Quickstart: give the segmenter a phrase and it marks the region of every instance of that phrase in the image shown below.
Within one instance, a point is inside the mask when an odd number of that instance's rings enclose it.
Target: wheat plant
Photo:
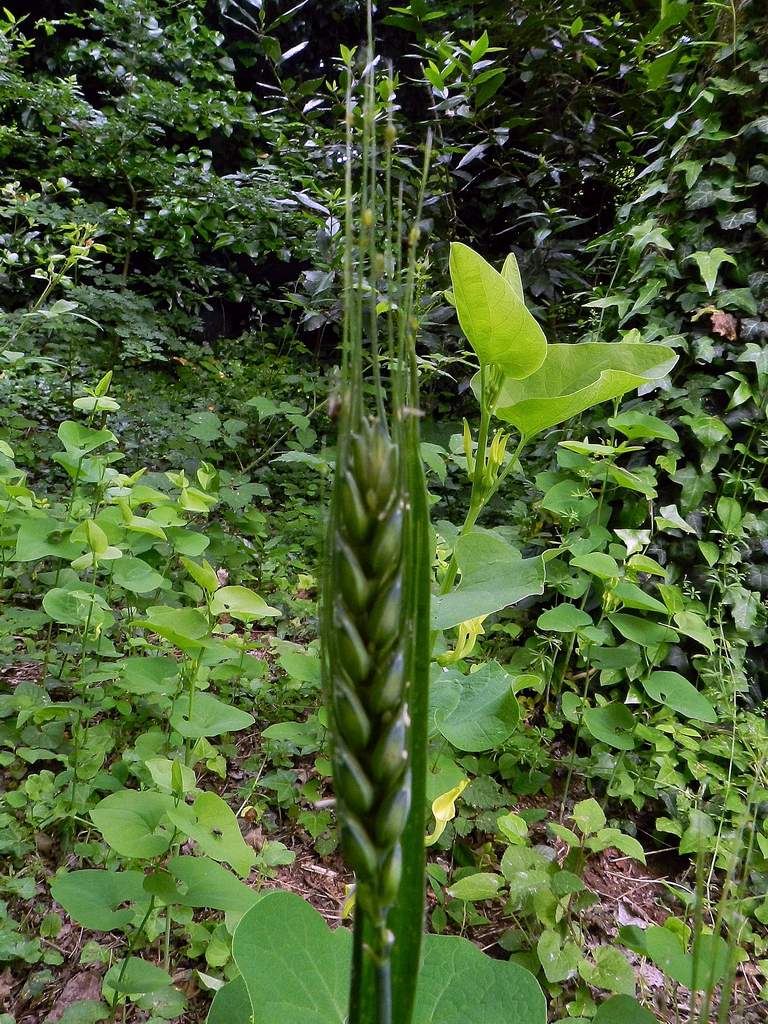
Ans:
[[[430,554],[426,491],[420,455],[414,312],[420,198],[415,206],[413,226],[405,231],[403,194],[393,195],[394,128],[388,103],[377,105],[377,95],[392,93],[375,82],[369,9],[369,45],[362,84],[362,113],[354,108],[353,57],[348,55],[344,292],[345,300],[335,482],[329,521],[322,621],[323,661],[334,751],[334,782],[343,853],[356,875],[355,937],[349,1024],[407,1024],[411,1016],[420,951],[424,894],[424,856],[426,713],[429,660],[429,608]],[[377,117],[385,121],[382,170],[377,169]]]

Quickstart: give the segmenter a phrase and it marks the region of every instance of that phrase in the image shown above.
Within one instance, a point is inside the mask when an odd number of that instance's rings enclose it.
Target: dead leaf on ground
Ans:
[[[56,1024],[61,1018],[68,1007],[79,1001],[88,1000],[101,1001],[101,978],[94,972],[80,972],[68,980],[60,994],[56,999],[55,1006],[45,1020],[45,1024]]]
[[[738,334],[738,324],[736,319],[733,315],[721,311],[713,312],[711,319],[713,332],[732,341],[737,340]]]

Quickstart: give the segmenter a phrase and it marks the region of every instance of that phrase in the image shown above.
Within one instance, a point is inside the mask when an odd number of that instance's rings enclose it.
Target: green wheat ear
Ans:
[[[328,533],[321,630],[324,674],[334,752],[334,782],[343,852],[358,879],[349,1024],[407,1024],[411,1017],[420,952],[424,896],[424,843],[427,697],[430,639],[429,630],[430,548],[426,490],[420,456],[414,319],[417,229],[411,228],[401,257],[402,195],[395,218],[391,198],[391,168],[395,138],[392,123],[386,125],[383,182],[377,181],[374,73],[370,42],[364,80],[359,198],[353,196],[354,119],[352,113],[352,67],[347,66],[348,86],[345,260],[345,305],[337,462]],[[377,206],[383,205],[384,228],[377,227]],[[383,294],[387,300],[381,313],[377,302]],[[421,197],[414,218],[418,224]]]

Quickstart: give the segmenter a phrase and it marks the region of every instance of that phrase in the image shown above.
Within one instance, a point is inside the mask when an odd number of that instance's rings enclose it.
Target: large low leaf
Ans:
[[[259,901],[262,895],[250,888],[219,864],[205,857],[177,856],[168,862],[166,871],[159,871],[143,880],[145,889],[166,903],[195,908],[203,907],[230,913],[244,913]]]
[[[223,799],[213,792],[204,792],[197,797],[192,807],[182,802],[168,811],[168,817],[178,829],[196,842],[205,854],[217,861],[227,861],[242,877],[247,877],[256,858],[254,850],[245,843],[235,815]]]
[[[439,674],[435,689],[450,688],[451,701],[435,714],[435,727],[447,740],[460,750],[474,752],[494,749],[507,740],[517,727],[520,716],[519,706],[514,693],[514,681],[496,661],[484,664],[477,672],[465,675],[455,669]]]
[[[189,701],[186,695],[178,699],[170,720],[174,729],[184,737],[193,738],[216,736],[226,732],[238,731],[249,727],[254,721],[253,715],[227,704],[207,693],[195,693],[191,714],[189,707]]]
[[[135,694],[172,695],[178,688],[177,680],[181,664],[174,658],[169,656],[133,656],[122,660],[119,664],[119,672],[116,682],[128,692]]]
[[[233,955],[243,977],[219,990],[209,1015],[207,1024],[232,1024],[246,1019],[252,1011],[254,1024],[342,1024],[346,1021],[352,936],[345,928],[329,929],[320,914],[294,893],[275,891],[268,893],[244,916],[233,937]],[[512,963],[488,958],[468,940],[455,936],[425,935],[424,956],[419,973],[413,1024],[546,1024],[546,1002],[537,981],[528,971]],[[245,987],[250,1002],[242,1000]]]
[[[481,256],[462,243],[452,243],[449,263],[455,302],[460,325],[481,363],[498,365],[512,378],[526,378],[542,365],[547,348],[546,336],[523,302],[522,288],[514,257],[505,264],[505,272],[501,275]]]
[[[455,554],[461,576],[458,587],[451,593],[432,597],[432,629],[447,629],[469,619],[480,617],[513,605],[531,596],[543,594],[545,575],[544,562],[541,557],[523,559],[517,550],[501,537],[487,530],[476,529],[457,539]]]
[[[244,916],[233,937],[233,956],[247,987],[255,1024],[341,1024],[346,1020],[353,935],[345,928],[330,930],[321,915],[295,894],[276,891],[268,894]]]
[[[573,345],[548,345],[546,359],[539,369],[525,380],[517,380],[511,374],[505,377],[497,402],[496,413],[499,418],[513,425],[525,436],[530,437],[567,420],[596,405],[663,378],[675,364],[677,358],[670,348],[648,344],[610,343],[585,343]],[[479,390],[478,376],[473,379],[473,389]]]
[[[168,824],[167,813],[174,805],[174,800],[170,795],[149,791],[121,790],[106,797],[91,811],[90,816],[109,846],[124,857],[146,859],[161,855],[167,851],[173,838],[173,828]]]
[[[124,926],[133,920],[137,907],[124,907],[125,902],[143,906],[149,902],[149,897],[144,888],[144,874],[138,871],[112,871],[88,869],[58,875],[51,884],[51,895],[75,921],[87,928],[99,931],[110,931]]]
[[[531,973],[516,964],[488,957],[469,941],[457,936],[427,935],[425,939],[424,958],[419,978],[413,1024],[546,1024],[546,1004],[541,988]]]

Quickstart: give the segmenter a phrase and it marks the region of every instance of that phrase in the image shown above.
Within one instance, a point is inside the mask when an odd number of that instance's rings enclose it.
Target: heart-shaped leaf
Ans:
[[[567,420],[592,407],[608,400],[617,398],[629,391],[661,379],[669,373],[677,358],[672,350],[663,346],[623,343],[585,343],[572,345],[557,344],[548,346],[545,361],[535,373],[523,380],[506,375],[497,402],[496,413],[499,418],[513,425],[527,438]],[[479,384],[476,376],[473,381],[473,389],[477,391]]]
[[[179,663],[175,658],[168,656],[159,656],[143,657],[137,656],[124,659],[119,664],[118,684],[129,693],[140,694],[171,695],[177,688],[177,681],[179,670]]]
[[[112,579],[116,584],[133,593],[143,594],[148,593],[162,586],[164,581],[163,577],[142,559],[124,555],[123,557],[115,561],[112,567]]]
[[[451,743],[460,750],[476,752],[493,749],[503,743],[516,729],[520,716],[519,707],[514,691],[514,679],[496,662],[489,662],[473,673],[465,676],[456,669],[440,675],[439,686],[451,686],[458,696],[458,700],[450,705],[444,714],[437,713],[436,724],[438,731]]]
[[[345,928],[329,929],[321,915],[294,893],[270,891],[243,917],[234,934],[233,955],[242,976],[217,992],[207,1024],[232,1024],[253,1015],[254,1024],[343,1024],[347,1020],[352,936]],[[468,940],[455,936],[426,935],[412,1024],[510,1024],[546,1024],[546,1005],[540,988],[532,974],[515,964],[489,958]],[[247,991],[248,1003],[243,1001],[243,989]]]
[[[653,926],[643,929],[631,926],[619,929],[619,938],[628,948],[652,960],[667,976],[693,991],[702,991],[712,988],[721,981],[726,972],[731,954],[727,942],[719,936],[711,934],[700,934],[694,938],[692,949],[686,952],[680,936],[667,927]]]
[[[519,274],[515,265],[505,263],[505,271],[502,275],[469,247],[461,243],[452,243],[449,264],[455,302],[460,325],[463,331],[482,364],[497,364],[511,378],[519,379],[527,377],[541,366],[548,348],[544,332],[524,304]]]
[[[513,605],[530,596],[542,594],[544,589],[544,563],[541,557],[523,559],[517,550],[502,538],[490,531],[476,529],[457,539],[455,553],[461,577],[458,587],[451,593],[432,597],[432,628],[446,629],[468,620],[480,617]]]
[[[574,633],[594,624],[590,615],[576,606],[568,603],[562,603],[542,613],[537,620],[537,628],[549,631]]]
[[[211,601],[211,610],[213,614],[218,615],[226,612],[234,618],[246,621],[268,617],[280,616],[281,612],[277,609],[268,605],[259,595],[242,586],[226,586],[216,591]]]
[[[599,741],[622,750],[630,750],[634,748],[635,744],[633,733],[635,725],[635,719],[627,706],[619,703],[612,703],[601,707],[588,709],[584,715],[584,722],[592,736]]]
[[[113,871],[86,869],[57,876],[51,884],[51,895],[73,919],[86,928],[104,932],[123,927],[133,920],[137,907],[142,908],[150,901],[144,889],[144,874],[138,871]],[[134,907],[123,907],[123,903],[133,903]]]
[[[104,977],[104,985],[117,993],[135,995],[158,991],[171,985],[173,980],[168,973],[152,963],[138,957],[130,956],[125,960],[114,964]]]
[[[229,807],[216,793],[203,792],[196,799],[193,806],[180,803],[168,811],[168,817],[175,826],[198,844],[204,853],[215,860],[228,862],[242,877],[247,877],[256,858],[255,851],[244,842],[236,817]]]
[[[159,871],[144,880],[145,889],[167,903],[177,903],[182,906],[196,908],[201,907],[232,913],[244,913],[259,901],[262,895],[249,887],[220,865],[205,857],[179,856],[168,861],[167,871]]]
[[[162,855],[169,849],[173,836],[173,830],[168,822],[167,813],[175,805],[171,795],[148,791],[122,790],[105,797],[90,813],[91,818],[110,847],[124,857],[146,859]]]
[[[170,721],[174,729],[184,737],[195,738],[215,736],[228,732],[240,731],[251,726],[254,721],[253,716],[248,713],[227,704],[207,693],[197,693],[194,698],[193,706],[190,714],[188,698],[184,697],[176,702]]]
[[[678,673],[671,671],[658,671],[652,673],[648,679],[642,680],[642,684],[647,693],[655,700],[687,717],[708,723],[716,723],[717,713],[712,705],[691,683]]]
[[[616,995],[600,1005],[594,1018],[594,1024],[658,1024],[657,1018],[647,1010],[640,1006],[635,999],[627,995]]]

